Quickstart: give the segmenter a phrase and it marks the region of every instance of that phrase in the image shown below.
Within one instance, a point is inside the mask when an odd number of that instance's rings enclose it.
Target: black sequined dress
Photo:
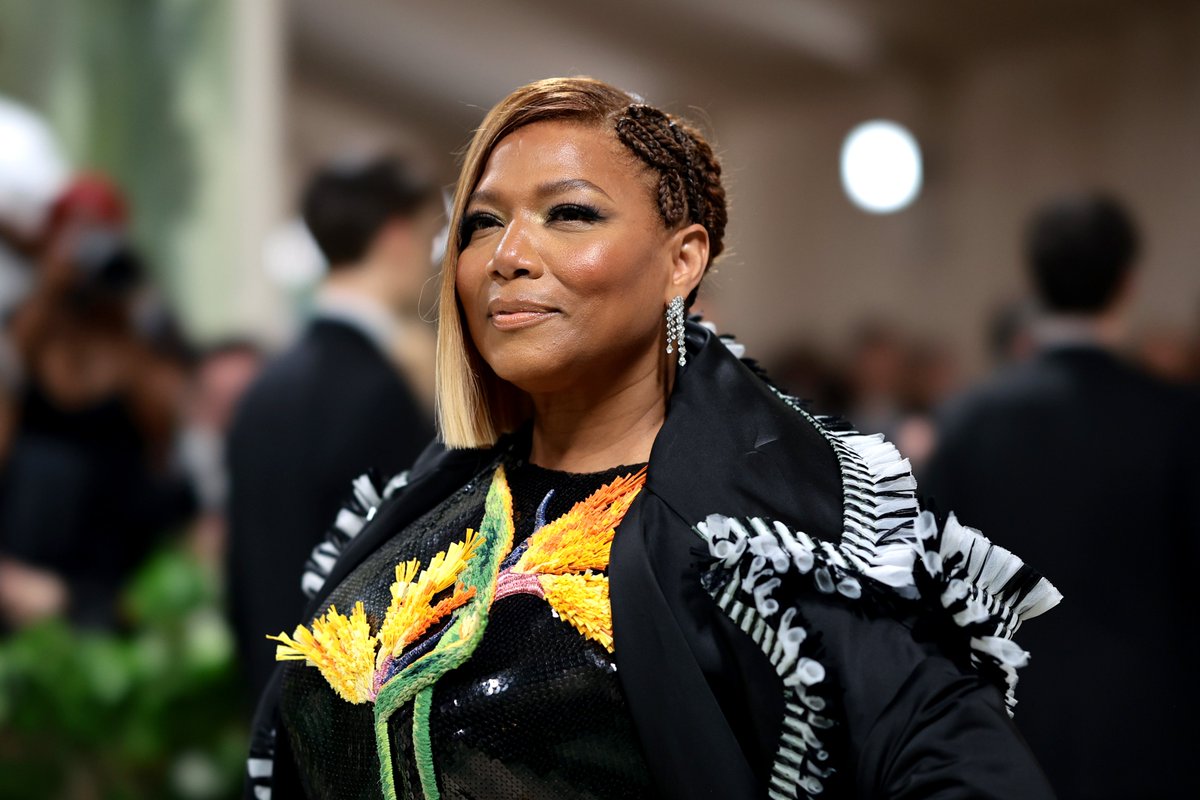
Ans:
[[[601,644],[584,637],[542,598],[517,591],[494,601],[485,633],[467,662],[443,676],[436,684],[429,728],[431,756],[440,797],[449,799],[486,798],[640,798],[653,796],[649,774],[617,675],[613,654]],[[372,704],[352,704],[337,695],[319,671],[297,660],[284,668],[280,710],[304,791],[311,798],[383,798]],[[478,528],[482,495],[490,487],[483,481],[455,494],[397,535],[350,574],[328,597],[332,605],[347,610],[362,600],[369,619],[378,621],[387,609],[396,564],[416,557],[424,563],[469,528]],[[514,523],[513,547],[502,566],[510,566],[521,556],[531,534],[619,476],[637,472],[637,465],[589,474],[559,473],[516,460],[507,467]],[[388,722],[397,797],[425,798],[416,763],[420,749],[414,742],[412,702],[395,711]],[[413,650],[417,656],[438,634],[435,628]]]

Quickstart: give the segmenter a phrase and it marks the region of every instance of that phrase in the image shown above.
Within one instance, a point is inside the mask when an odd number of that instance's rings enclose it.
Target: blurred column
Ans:
[[[284,298],[280,289],[269,282],[263,266],[263,248],[267,235],[285,218],[283,113],[285,85],[286,21],[282,0],[233,0],[233,50],[237,161],[237,194],[239,210],[236,241],[236,259],[242,268],[231,312],[244,328],[273,339],[279,336],[286,324]]]
[[[128,194],[133,209],[134,237],[148,257],[155,278],[194,336],[203,340],[240,332],[277,335],[286,319],[282,293],[268,285],[262,267],[261,243],[265,233],[281,218],[283,66],[285,32],[281,0],[49,0],[9,3],[0,2],[0,91],[41,111],[60,137],[74,166],[109,173]]]

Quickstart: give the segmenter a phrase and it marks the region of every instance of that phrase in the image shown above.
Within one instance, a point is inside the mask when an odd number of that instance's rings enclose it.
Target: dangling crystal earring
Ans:
[[[684,297],[677,295],[670,303],[666,311],[667,339],[666,353],[670,354],[674,352],[673,343],[677,343],[678,351],[678,364],[681,368],[686,365],[686,349],[684,315]]]

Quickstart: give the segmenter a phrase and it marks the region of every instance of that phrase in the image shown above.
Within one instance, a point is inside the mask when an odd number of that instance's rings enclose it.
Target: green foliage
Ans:
[[[25,629],[0,645],[0,800],[67,798],[114,800],[236,798],[240,784],[248,727],[236,674],[231,633],[220,613],[216,579],[181,548],[173,545],[150,559],[134,578],[123,599],[130,630],[119,635],[75,630],[58,620]]]

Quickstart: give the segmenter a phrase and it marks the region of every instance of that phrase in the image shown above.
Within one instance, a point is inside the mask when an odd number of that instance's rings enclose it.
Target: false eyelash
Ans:
[[[599,221],[604,218],[598,209],[588,205],[579,203],[563,203],[552,208],[549,216],[551,220],[594,222]],[[563,212],[574,215],[573,219],[562,219]]]
[[[464,217],[459,227],[458,236],[460,249],[464,247],[469,243],[475,232],[481,228],[480,223],[487,221],[499,223],[494,215],[484,212],[475,212]]]

